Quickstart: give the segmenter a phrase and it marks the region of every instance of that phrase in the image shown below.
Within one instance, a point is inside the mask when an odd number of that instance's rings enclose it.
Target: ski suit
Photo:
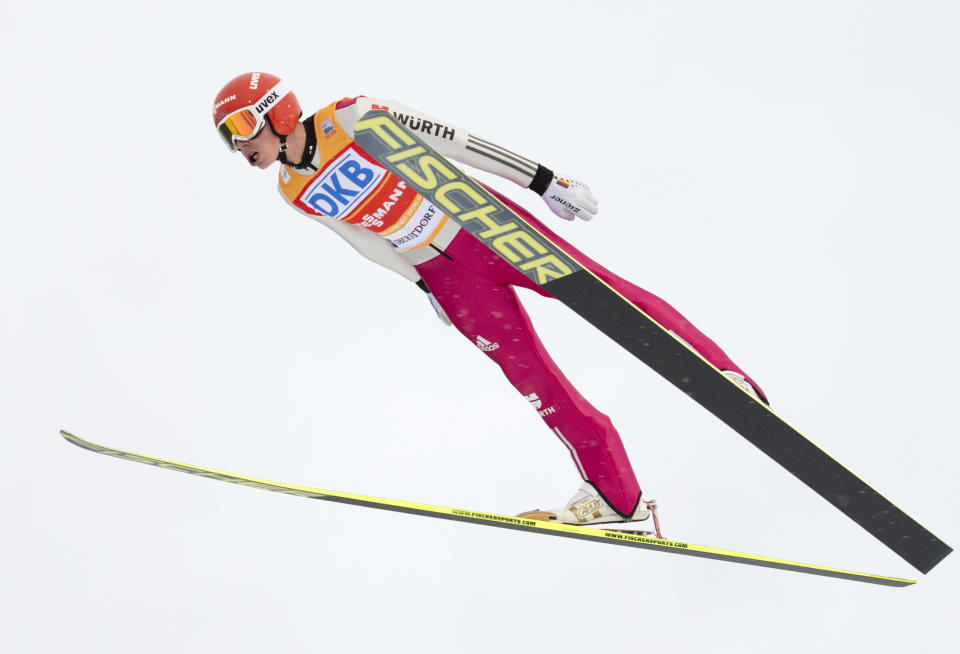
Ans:
[[[382,167],[353,141],[353,126],[371,108],[385,109],[444,156],[537,190],[553,174],[545,167],[461,129],[398,104],[362,96],[334,102],[303,121],[307,134],[306,154],[298,166],[281,164],[279,189],[284,198],[298,210],[333,229],[364,256],[395,271],[432,293],[455,327],[478,349],[498,364],[510,383],[528,400],[554,434],[566,445],[582,478],[592,483],[613,508],[626,517],[633,514],[642,493],[619,435],[609,419],[583,398],[552,360],[537,335],[513,287],[528,288],[544,296],[548,294],[470,235],[430,202]],[[746,375],[721,349],[663,300],[606,270],[554,234],[526,210],[490,188],[506,204],[636,306],[685,341],[714,366]]]

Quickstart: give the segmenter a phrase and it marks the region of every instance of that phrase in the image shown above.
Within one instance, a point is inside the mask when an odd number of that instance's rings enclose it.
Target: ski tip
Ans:
[[[98,450],[97,446],[87,441],[64,429],[61,429],[59,433],[67,442],[87,450],[96,451]]]

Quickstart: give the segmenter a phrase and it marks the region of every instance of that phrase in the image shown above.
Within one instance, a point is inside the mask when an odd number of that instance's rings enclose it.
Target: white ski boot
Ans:
[[[552,521],[581,526],[604,525],[615,523],[623,524],[647,520],[652,514],[651,508],[655,511],[657,505],[654,501],[648,502],[641,500],[637,508],[629,518],[625,518],[614,510],[603,498],[590,482],[584,482],[578,491],[566,504],[564,508],[548,510],[536,510],[523,512],[517,516],[535,520]]]
[[[769,404],[758,392],[750,382],[741,374],[731,370],[721,370],[722,374],[755,399],[765,405],[769,406]]]

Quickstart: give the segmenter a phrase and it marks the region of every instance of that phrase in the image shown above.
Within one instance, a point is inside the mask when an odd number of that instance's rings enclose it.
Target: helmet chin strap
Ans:
[[[316,170],[312,163],[313,158],[316,147],[316,135],[309,118],[308,120],[301,123],[305,129],[305,143],[302,156],[300,162],[293,162],[289,161],[286,154],[287,150],[287,135],[278,135],[280,142],[280,151],[278,155],[278,160],[282,163],[300,169],[304,168],[312,170]]]

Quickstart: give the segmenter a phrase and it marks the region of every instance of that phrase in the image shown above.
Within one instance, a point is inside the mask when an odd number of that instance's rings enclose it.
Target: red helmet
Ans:
[[[214,124],[230,149],[235,152],[237,141],[248,140],[257,136],[265,126],[265,118],[269,118],[273,131],[283,136],[293,133],[302,113],[298,100],[279,77],[263,72],[249,72],[234,78],[221,89],[215,99],[213,109]]]

